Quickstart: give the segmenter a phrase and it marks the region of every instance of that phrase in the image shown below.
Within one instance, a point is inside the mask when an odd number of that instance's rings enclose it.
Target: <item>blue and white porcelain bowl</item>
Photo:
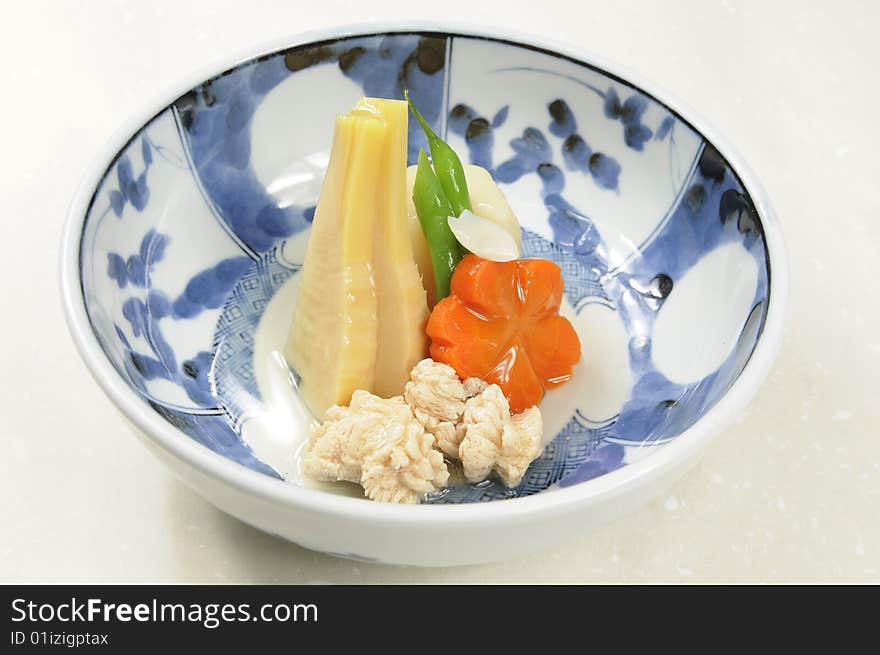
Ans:
[[[80,352],[100,384],[152,450],[194,490],[240,520],[310,548],[371,561],[445,566],[505,558],[556,543],[636,507],[667,487],[746,404],[767,373],[780,341],[788,280],[779,226],[757,183],[728,145],[679,103],[594,57],[532,38],[433,26],[373,26],[304,37],[263,49],[257,57],[236,59],[170,92],[121,133],[89,174],[72,206],[64,238],[62,280],[68,320]],[[307,434],[307,420],[273,417],[266,397],[279,393],[266,369],[265,336],[257,338],[269,312],[290,317],[279,292],[297,274],[328,155],[333,120],[363,95],[401,98],[405,87],[430,122],[468,160],[492,171],[522,223],[525,255],[553,259],[564,270],[566,310],[581,334],[585,353],[571,383],[547,395],[543,407],[549,442],[518,488],[510,491],[493,482],[457,487],[421,506],[387,505],[310,488],[297,478],[293,446]],[[425,142],[415,124],[410,129],[410,162]],[[273,331],[283,335],[283,320],[277,319]]]

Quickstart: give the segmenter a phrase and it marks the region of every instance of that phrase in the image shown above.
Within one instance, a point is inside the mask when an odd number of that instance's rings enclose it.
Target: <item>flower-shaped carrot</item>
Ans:
[[[427,333],[431,340],[431,358],[452,366],[461,378],[477,377],[500,386],[510,403],[511,412],[518,413],[538,403],[543,395],[544,389],[562,384],[570,379],[573,365],[580,359],[581,348],[578,336],[569,321],[558,314],[562,298],[563,284],[560,268],[552,262],[540,259],[530,259],[507,262],[493,262],[468,253],[457,265],[451,281],[451,294],[435,305],[428,322]]]

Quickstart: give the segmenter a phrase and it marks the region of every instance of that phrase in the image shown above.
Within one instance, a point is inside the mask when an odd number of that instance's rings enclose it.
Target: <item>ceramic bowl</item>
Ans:
[[[665,489],[742,409],[766,375],[780,341],[787,268],[779,229],[759,185],[727,144],[677,101],[598,58],[533,38],[445,25],[374,25],[294,38],[221,65],[166,94],[121,132],[90,171],[72,206],[63,243],[62,284],[69,324],[79,350],[97,380],[151,450],[185,482],[217,507],[258,528],[313,549],[363,560],[422,565],[451,565],[505,558],[554,544],[636,507]],[[405,87],[437,131],[469,161],[491,170],[521,221],[525,255],[549,258],[561,266],[565,282],[565,309],[581,335],[584,353],[573,381],[544,398],[547,445],[518,488],[510,490],[495,482],[457,486],[419,506],[396,506],[333,494],[298,482],[293,445],[307,434],[307,419],[274,416],[267,408],[269,397],[282,392],[267,371],[267,344],[283,338],[291,307],[280,292],[297,274],[327,159],[333,119],[363,95],[401,98]],[[412,163],[425,140],[412,120],[408,153]]]

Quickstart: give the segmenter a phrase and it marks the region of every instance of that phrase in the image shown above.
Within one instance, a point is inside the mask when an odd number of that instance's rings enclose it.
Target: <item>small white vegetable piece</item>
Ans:
[[[354,391],[349,407],[333,406],[327,411],[324,422],[312,430],[303,461],[303,472],[316,479],[326,481],[348,481],[361,484],[367,497],[379,501],[395,503],[419,503],[424,494],[438,490],[446,484],[449,474],[441,453],[433,448],[435,437],[427,433],[400,396],[389,399],[383,399],[363,390]]]
[[[508,488],[518,486],[531,462],[542,453],[542,417],[537,407],[532,407],[519,414],[511,416],[508,402],[500,388],[493,383],[480,393],[467,401],[463,417],[465,433],[459,447],[459,457],[462,463],[466,480],[475,483],[484,480],[494,470]]]
[[[470,164],[463,164],[473,213],[497,224],[508,233],[517,245],[517,251],[521,252],[522,233],[519,223],[503,193],[488,171],[482,167]],[[434,306],[434,279],[430,253],[420,224],[412,197],[417,165],[407,167],[407,201],[410,235],[413,251],[422,279],[423,285],[427,292],[429,308]]]
[[[508,231],[495,222],[477,215],[467,209],[462,211],[459,217],[449,217],[447,221],[451,231],[461,245],[471,252],[478,256],[492,261],[503,262],[515,260],[520,256],[520,248]]]

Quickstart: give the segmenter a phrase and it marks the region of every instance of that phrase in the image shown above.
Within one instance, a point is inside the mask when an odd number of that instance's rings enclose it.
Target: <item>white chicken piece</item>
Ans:
[[[435,437],[437,446],[449,456],[457,456],[458,440],[456,436],[456,426],[462,416],[467,398],[463,384],[451,367],[428,358],[421,360],[410,372],[410,381],[405,384],[404,399],[410,406],[416,418],[425,429]]]
[[[313,478],[324,481],[348,481],[361,484],[367,497],[378,501],[396,503],[418,503],[424,494],[438,490],[446,484],[449,474],[441,453],[434,449],[434,437],[426,432],[409,407],[400,396],[389,399],[382,399],[366,391],[354,391],[349,407],[333,406],[327,411],[324,422],[312,430],[303,460],[303,472]]]
[[[458,455],[461,461],[466,479],[473,483],[485,480],[494,469],[504,483],[509,489],[518,485],[531,462],[542,453],[542,417],[537,407],[532,407],[519,414],[511,416],[508,402],[498,385],[492,384],[487,386],[481,393],[467,400],[463,416],[464,436],[460,443]]]
[[[464,435],[464,427],[462,420],[466,400],[481,392],[486,386],[485,382],[477,378],[470,378],[462,382],[452,367],[427,358],[421,361],[412,369],[409,382],[405,385],[404,398],[425,430],[434,436],[437,447],[449,457],[458,458],[459,445]]]
[[[511,488],[519,485],[529,465],[540,456],[543,450],[542,441],[543,425],[540,410],[534,405],[518,414],[511,415],[505,423],[501,440],[502,446],[494,469],[507,487]]]

